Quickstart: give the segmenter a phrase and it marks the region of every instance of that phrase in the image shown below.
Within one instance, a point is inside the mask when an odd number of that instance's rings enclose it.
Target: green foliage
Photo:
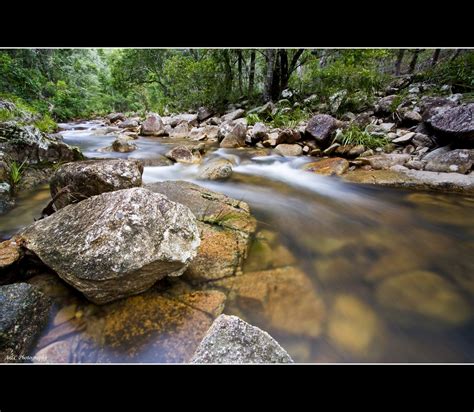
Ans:
[[[382,147],[390,141],[382,137],[376,136],[371,134],[365,130],[360,129],[357,125],[351,125],[347,130],[342,131],[336,136],[336,140],[345,145],[363,145],[367,148],[374,149],[378,147]]]
[[[273,114],[262,114],[252,113],[246,116],[247,123],[250,125],[253,125],[258,122],[267,123],[270,127],[277,128],[296,128],[300,122],[307,119],[310,115],[309,113],[302,109],[298,108],[289,111],[286,107],[277,111]]]
[[[14,161],[9,164],[10,174],[10,183],[14,191],[20,182],[21,181],[24,170],[24,168],[26,164],[26,159],[25,161],[20,164],[20,165],[15,161]]]
[[[41,119],[34,122],[34,125],[41,131],[45,133],[52,133],[56,131],[57,127],[57,125],[55,121],[47,114],[45,114]]]
[[[454,60],[448,59],[437,64],[434,68],[430,68],[420,75],[420,78],[440,85],[447,84],[453,86],[454,92],[468,92],[472,93],[474,90],[474,51],[467,51],[455,59]]]
[[[313,60],[306,65],[304,74],[298,81],[295,77],[292,83],[293,87],[298,87],[303,94],[316,94],[320,103],[328,103],[330,97],[339,91],[344,89],[347,93],[337,112],[362,110],[371,104],[372,97],[375,91],[380,89],[387,83],[388,77],[379,70],[380,61],[388,56],[388,52],[384,50],[337,50],[328,64],[321,65],[321,58]]]
[[[246,116],[247,124],[251,126],[255,125],[257,122],[261,122],[262,121],[257,113],[251,113]]]
[[[0,99],[12,102],[15,106],[15,110],[0,109],[0,122],[14,120],[21,124],[27,125],[32,124],[44,133],[53,133],[57,128],[57,124],[48,113],[43,114],[36,108],[20,99],[19,97],[10,95],[0,95]]]

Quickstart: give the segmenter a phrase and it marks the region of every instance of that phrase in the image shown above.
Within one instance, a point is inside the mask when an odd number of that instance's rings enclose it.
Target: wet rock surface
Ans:
[[[246,256],[251,234],[255,231],[255,220],[250,213],[250,209],[247,204],[209,190],[194,184],[182,181],[170,181],[166,182],[156,183],[145,185],[149,190],[163,194],[175,202],[181,203],[189,208],[199,221],[199,228],[201,241],[196,258],[191,263],[185,274],[186,278],[196,281],[216,279],[235,274],[239,272]]]
[[[284,349],[267,333],[256,327],[249,324],[235,316],[220,315],[214,322],[192,357],[191,362],[200,364],[209,363],[220,364],[218,363],[230,364],[235,363],[239,364],[258,363],[293,363],[292,359]]]
[[[28,357],[29,352],[48,320],[51,302],[46,296],[35,287],[25,283],[18,283],[10,285],[0,286],[0,362],[21,362],[28,361]]]
[[[79,290],[95,303],[106,303],[126,296],[143,292],[164,276],[180,276],[195,256],[200,242],[198,230],[194,216],[188,208],[172,201],[166,197],[142,188],[134,188],[107,193],[89,198],[75,205],[69,205],[49,217],[35,223],[24,230],[21,234],[25,248],[33,252],[48,266],[67,282]]]
[[[75,203],[86,198],[108,192],[142,186],[142,180],[143,166],[139,161],[133,160],[91,160],[87,161],[68,163],[61,166],[55,173],[51,179],[50,184],[52,198],[56,198],[54,201],[55,208],[59,209],[71,203]]]

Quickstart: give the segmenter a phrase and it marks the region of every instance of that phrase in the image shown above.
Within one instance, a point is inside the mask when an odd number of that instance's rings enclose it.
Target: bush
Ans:
[[[374,149],[378,147],[381,147],[390,142],[388,140],[382,137],[376,136],[371,134],[365,130],[360,129],[357,125],[351,125],[348,129],[342,131],[337,134],[336,139],[339,142],[344,145],[363,145],[367,148]]]
[[[419,76],[420,80],[424,80],[442,85],[445,84],[452,86],[453,92],[460,93],[472,93],[474,90],[474,51],[468,51],[458,57],[453,61],[449,60],[439,63],[433,68],[427,70]]]

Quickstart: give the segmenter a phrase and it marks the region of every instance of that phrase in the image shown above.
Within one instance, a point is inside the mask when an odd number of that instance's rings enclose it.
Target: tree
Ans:
[[[435,49],[433,53],[433,55],[431,61],[431,67],[434,67],[437,63],[438,62],[441,50],[442,49]]]
[[[263,98],[265,102],[272,101],[272,88],[274,80],[274,72],[276,49],[265,49],[266,69],[265,82]]]
[[[251,50],[250,55],[250,66],[249,70],[248,91],[248,98],[251,98],[253,94],[254,89],[255,75],[255,70],[256,54],[255,50]]]
[[[416,65],[417,61],[420,51],[419,49],[415,49],[412,53],[412,58],[409,65],[408,73],[411,74],[414,72]]]
[[[397,59],[395,65],[395,76],[399,76],[401,72],[401,65],[405,54],[405,50],[404,49],[400,49],[398,52]]]

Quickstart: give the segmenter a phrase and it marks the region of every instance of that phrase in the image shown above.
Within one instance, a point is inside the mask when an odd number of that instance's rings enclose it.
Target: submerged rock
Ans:
[[[157,285],[144,293],[136,296],[129,297],[102,307],[88,319],[88,328],[78,337],[89,345],[91,349],[76,361],[113,362],[170,362],[177,363],[188,362],[194,352],[215,318],[221,314],[225,304],[225,295],[218,291],[176,292],[170,293],[170,289]]]
[[[201,241],[196,258],[191,263],[185,274],[185,278],[195,281],[200,281],[220,278],[234,275],[240,272],[243,262],[246,257],[251,234],[255,231],[256,222],[250,213],[249,206],[245,202],[236,200],[189,182],[179,181],[166,181],[146,185],[146,189],[163,194],[172,200],[187,206],[198,219]]]
[[[63,279],[83,293],[87,298],[97,304],[101,304],[145,291],[158,280],[166,276],[180,276],[195,256],[200,243],[199,234],[195,218],[187,207],[169,200],[167,197],[142,188],[133,188],[103,194],[89,198],[77,204],[65,207],[51,216],[36,222],[25,229],[21,234],[25,247],[34,253]]]
[[[341,349],[354,355],[362,357],[374,357],[377,353],[378,346],[383,330],[383,326],[381,321],[373,309],[356,297],[348,294],[340,294],[335,297],[329,317],[328,322],[328,334],[330,339]]]
[[[454,286],[437,274],[427,271],[414,271],[386,279],[376,290],[376,297],[380,304],[390,309],[397,311],[401,315],[405,312],[409,317],[401,318],[397,315],[397,320],[410,322],[415,314],[422,317],[425,322],[434,321],[456,326],[466,323],[472,316],[472,310],[469,304],[456,290]]]
[[[316,338],[321,335],[326,315],[326,308],[320,290],[314,286],[309,278],[301,271],[295,267],[288,266],[270,270],[251,272],[238,276],[215,281],[211,284],[229,293],[226,309],[227,313],[238,315],[244,314],[251,322],[261,325],[272,333],[300,336],[311,338]]]
[[[0,287],[0,362],[23,362],[28,354],[39,335],[47,323],[51,306],[51,301],[41,292],[33,286],[25,283],[17,283]]]
[[[56,171],[50,181],[51,197],[56,198],[53,205],[58,209],[86,198],[108,192],[142,186],[142,180],[143,166],[138,160],[91,160],[64,164]],[[62,191],[63,194],[57,194]]]
[[[220,315],[214,322],[197,349],[191,360],[191,363],[239,364],[258,363],[293,363],[293,361],[287,352],[267,333],[256,327],[251,325],[235,316]]]

